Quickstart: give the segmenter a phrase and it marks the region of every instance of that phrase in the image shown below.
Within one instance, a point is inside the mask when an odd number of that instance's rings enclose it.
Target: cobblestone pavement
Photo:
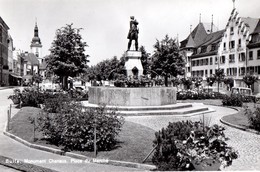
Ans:
[[[236,150],[240,153],[238,159],[234,160],[232,165],[224,169],[228,171],[233,170],[231,171],[238,170],[260,170],[260,135],[258,135],[233,128],[226,126],[220,122],[221,117],[232,114],[236,113],[237,111],[233,109],[216,106],[207,105],[208,107],[216,110],[217,111],[209,114],[204,114],[204,122],[211,124],[209,125],[218,124],[226,127],[225,134],[230,140],[227,141],[228,145],[232,146]],[[138,117],[134,116],[130,117],[125,117],[126,120],[144,125],[153,129],[157,131],[163,127],[167,127],[168,123],[177,121],[186,120],[191,120],[193,121],[202,120],[202,115],[195,116],[189,117],[179,117],[167,115],[163,116],[144,116]]]

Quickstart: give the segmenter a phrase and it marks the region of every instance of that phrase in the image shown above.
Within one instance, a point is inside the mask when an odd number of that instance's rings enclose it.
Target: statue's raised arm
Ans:
[[[138,26],[139,23],[137,21],[134,17],[135,16],[131,16],[130,19],[130,27],[129,32],[127,38],[128,39],[129,39],[128,45],[128,49],[129,51],[132,43],[132,40],[136,41],[135,42],[135,50],[138,51],[138,35],[139,31]]]

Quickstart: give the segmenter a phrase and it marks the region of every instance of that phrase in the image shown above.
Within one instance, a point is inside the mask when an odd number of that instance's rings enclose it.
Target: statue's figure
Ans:
[[[132,43],[132,40],[136,41],[135,42],[135,48],[137,52],[138,50],[138,36],[139,30],[137,26],[139,24],[134,18],[134,16],[131,16],[130,19],[130,27],[129,32],[127,38],[128,39],[129,39],[128,45],[128,49],[129,51]]]

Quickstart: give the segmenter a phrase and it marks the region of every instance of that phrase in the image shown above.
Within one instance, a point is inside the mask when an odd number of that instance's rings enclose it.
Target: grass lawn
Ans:
[[[98,152],[98,158],[105,158],[113,160],[120,160],[124,161],[137,162],[141,163],[148,153],[152,150],[153,146],[153,140],[155,137],[155,131],[147,127],[131,122],[125,121],[121,131],[118,137],[120,143],[118,148],[111,151],[106,151]],[[19,137],[32,143],[51,147],[60,149],[63,147],[56,147],[58,146],[48,144],[45,140],[42,140],[43,136],[40,132],[36,132],[36,136],[37,140],[33,143],[33,124],[30,123],[28,119],[29,117],[33,117],[39,113],[40,109],[31,107],[24,107],[13,117],[10,124],[11,128],[10,132],[15,135],[19,136]],[[91,157],[93,156],[93,152],[86,151],[82,152],[73,151],[73,152]]]
[[[247,117],[244,113],[244,108],[240,107],[234,107],[237,108],[239,110],[238,113],[230,115],[225,116],[222,118],[223,120],[232,124],[234,124],[248,129],[249,127],[250,129],[250,125]],[[189,100],[182,100],[179,102],[188,103],[201,103],[220,106],[222,105],[222,100],[220,99],[214,99],[196,100],[191,100],[187,99]],[[256,106],[260,107],[260,104],[248,103],[244,103],[243,106],[249,106],[247,107],[253,111],[254,111]]]

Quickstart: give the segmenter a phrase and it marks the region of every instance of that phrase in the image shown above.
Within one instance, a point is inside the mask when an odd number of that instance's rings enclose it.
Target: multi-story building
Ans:
[[[17,58],[16,59],[14,52],[15,54],[15,49],[13,45],[13,40],[11,36],[9,34],[8,39],[8,59],[9,75],[9,85],[16,86],[16,85],[20,85],[22,77],[17,72],[18,63]]]
[[[243,81],[243,77],[247,74],[260,76],[260,18],[239,17],[237,10],[234,8],[231,13],[225,29],[216,32],[206,33],[206,29],[202,29],[201,22],[182,43],[181,41],[181,48],[186,56],[187,60],[186,68],[187,76],[202,77],[204,80],[218,69],[222,69],[227,77],[234,79],[234,86],[247,86]],[[253,87],[253,92],[260,92],[260,87],[257,82]],[[223,83],[220,87],[224,87]]]
[[[192,76],[193,66],[197,65],[197,61],[196,64],[192,64],[192,57],[191,57],[195,52],[196,51],[197,53],[197,48],[204,43],[205,43],[205,40],[209,38],[209,36],[212,32],[216,32],[218,30],[216,26],[212,23],[203,23],[199,22],[199,23],[189,35],[185,40],[181,41],[181,43],[180,48],[184,55],[186,59],[185,74],[186,77],[188,77]],[[206,63],[205,61],[204,66]]]
[[[224,35],[220,44],[219,51],[219,68],[223,69],[225,73],[226,77],[230,77],[234,79],[234,86],[247,86],[243,81],[243,77],[247,74],[255,74],[255,71],[257,71],[257,66],[260,65],[260,61],[255,57],[256,53],[254,54],[253,46],[251,51],[248,46],[254,32],[259,22],[259,19],[252,18],[248,17],[247,18],[239,17],[238,13],[235,8],[232,11],[229,19],[226,26]]]
[[[7,85],[8,85],[9,79],[9,74],[8,57],[8,32],[9,28],[2,18],[0,16],[0,85],[4,86]]]
[[[206,78],[214,74],[218,66],[218,49],[224,30],[220,30],[222,31],[213,32],[207,35],[207,36],[203,42],[199,45],[197,45],[196,49],[195,49],[193,54],[190,56],[191,60],[191,66],[192,70],[191,72],[191,76],[196,77],[202,77],[205,82]]]

